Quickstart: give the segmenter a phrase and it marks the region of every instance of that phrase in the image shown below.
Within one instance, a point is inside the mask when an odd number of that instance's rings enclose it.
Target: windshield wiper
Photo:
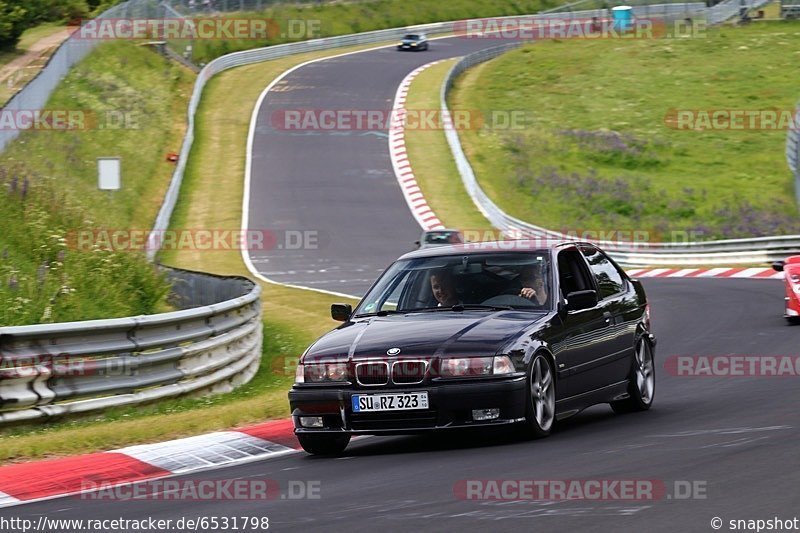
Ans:
[[[379,316],[380,317],[395,314],[403,314],[433,311],[454,311],[458,312],[466,310],[492,310],[496,311],[507,310],[514,310],[512,306],[496,305],[470,304],[457,304],[452,306],[443,306],[419,308],[413,308],[401,310],[382,310],[375,313],[366,313],[355,315],[357,317]]]
[[[392,314],[404,314],[408,311],[388,310],[379,310],[381,311],[370,313],[360,313],[353,316],[356,318],[360,317],[377,316],[386,316]]]
[[[381,310],[374,314],[376,314],[376,316],[386,316],[392,314],[405,314],[406,312],[407,311],[391,310]]]
[[[472,304],[457,304],[450,308],[454,311],[459,311],[467,309],[476,309],[501,310],[513,310],[513,307],[505,305],[494,305]]]
[[[494,310],[498,311],[503,310],[513,310],[514,308],[510,306],[474,304],[456,304],[452,306],[446,306],[410,309],[406,312],[435,311],[461,311],[473,309],[480,310]]]

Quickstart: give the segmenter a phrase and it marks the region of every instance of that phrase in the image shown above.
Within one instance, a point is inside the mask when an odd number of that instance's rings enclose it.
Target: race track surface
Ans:
[[[800,475],[798,453],[800,418],[797,407],[800,397],[797,377],[680,377],[667,374],[662,365],[669,355],[797,355],[798,328],[786,325],[781,316],[781,281],[716,279],[655,279],[644,281],[652,304],[652,318],[659,341],[656,353],[657,383],[655,405],[649,412],[617,416],[606,406],[597,406],[561,423],[550,438],[531,442],[508,432],[455,433],[436,436],[370,437],[354,441],[341,459],[311,457],[301,452],[276,459],[194,474],[181,479],[276,479],[285,494],[290,481],[318,483],[320,499],[256,501],[95,501],[73,496],[0,510],[0,517],[101,518],[267,516],[273,531],[512,531],[556,528],[561,531],[709,531],[712,517],[728,519],[789,518],[798,513]],[[453,490],[461,480],[506,480],[510,479],[565,480],[655,480],[672,495],[675,482],[698,482],[705,490],[705,499],[664,498],[653,501],[469,501],[457,498]]]
[[[251,260],[260,273],[275,281],[361,296],[381,272],[400,255],[413,249],[422,231],[410,212],[393,172],[388,149],[388,131],[372,130],[306,131],[286,130],[280,117],[287,110],[391,110],[396,91],[403,78],[418,66],[440,59],[459,56],[504,43],[494,39],[454,38],[432,40],[429,52],[401,52],[387,48],[349,55],[309,64],[290,73],[267,94],[259,111],[254,137],[249,209],[249,229],[274,231],[278,242],[269,250],[251,250]],[[293,249],[300,235],[311,236],[311,245]]]

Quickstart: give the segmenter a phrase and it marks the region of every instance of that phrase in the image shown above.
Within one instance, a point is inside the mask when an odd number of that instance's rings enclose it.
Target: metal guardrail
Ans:
[[[725,0],[707,9],[707,23],[710,25],[718,24],[754,9],[760,8],[773,0]]]
[[[800,253],[800,235],[690,242],[676,242],[648,243],[594,240],[603,247],[619,262],[627,266],[731,264],[764,263],[782,259],[789,255]],[[567,235],[525,222],[506,213],[488,197],[479,184],[461,145],[457,131],[452,127],[445,127],[445,134],[463,183],[474,204],[493,226],[516,238],[555,239],[572,238]],[[453,65],[442,86],[440,94],[440,106],[447,125],[450,113],[447,103],[447,97],[457,76],[472,66],[489,60],[519,46],[519,43],[509,43],[467,55]],[[792,153],[797,161],[798,140],[791,145],[787,142],[787,157]]]
[[[262,337],[260,286],[245,278],[224,277],[170,268],[167,275],[173,283],[172,302],[182,310],[154,315],[65,323],[9,327],[0,327],[0,424],[86,412],[147,402],[195,392],[213,393],[227,392],[251,379],[260,365]]]
[[[787,134],[785,151],[787,163],[794,177],[794,183],[796,202],[800,210],[800,169],[798,163],[800,156],[800,121],[800,101],[795,108],[793,126],[789,128]]]

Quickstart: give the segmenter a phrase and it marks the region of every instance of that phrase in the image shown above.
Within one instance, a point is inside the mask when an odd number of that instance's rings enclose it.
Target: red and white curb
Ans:
[[[758,267],[748,268],[718,267],[708,269],[692,268],[674,269],[664,268],[644,269],[638,268],[625,270],[629,276],[639,278],[649,278],[653,277],[664,278],[742,278],[765,279],[783,279],[784,275],[782,272],[777,272],[770,268]]]
[[[0,467],[0,507],[9,506],[85,492],[87,487],[111,487],[182,474],[268,458],[296,452],[300,447],[294,435],[292,419],[267,422],[249,427],[151,444],[133,446],[110,451],[35,462],[15,464]]]
[[[419,224],[425,231],[445,228],[427,203],[413,173],[405,145],[405,129],[403,125],[406,112],[405,105],[411,82],[424,70],[441,62],[441,60],[422,65],[411,72],[401,81],[395,96],[392,112],[393,119],[389,133],[389,150],[393,169],[407,203],[413,215]]]

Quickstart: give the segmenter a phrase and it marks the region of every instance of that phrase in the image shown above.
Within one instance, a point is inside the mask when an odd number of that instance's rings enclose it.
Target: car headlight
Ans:
[[[515,369],[510,357],[507,355],[501,355],[499,356],[495,356],[493,362],[493,374],[505,374],[514,373]]]
[[[417,46],[417,43],[410,43],[412,47],[413,46]]]
[[[311,364],[299,365],[296,374],[296,383],[303,383],[338,382],[344,382],[348,381],[347,363],[323,363],[319,364]]]
[[[452,358],[445,358],[440,361],[440,373],[441,377],[461,377],[476,376],[497,375],[513,373],[515,370],[510,358],[506,355],[501,356],[487,357]]]
[[[800,295],[800,275],[794,273],[789,276],[790,284],[795,294]]]

